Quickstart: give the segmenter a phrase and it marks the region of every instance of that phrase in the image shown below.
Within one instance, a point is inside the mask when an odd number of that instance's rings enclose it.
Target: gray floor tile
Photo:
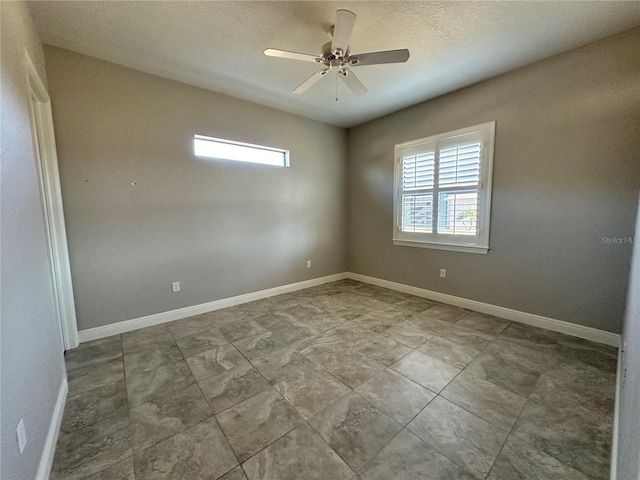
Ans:
[[[343,345],[337,344],[325,345],[311,346],[301,351],[301,353],[328,372],[338,380],[351,388],[355,388],[363,383],[384,369],[386,367],[369,357],[356,351],[345,349]]]
[[[585,417],[583,412],[579,414],[570,411],[557,409],[529,401],[525,407],[511,434],[595,479],[607,479],[609,475],[609,470],[612,430],[612,421],[607,422],[594,415],[589,422]]]
[[[389,337],[398,342],[413,348],[417,348],[428,340],[433,337],[433,334],[420,329],[407,321],[404,321],[382,332],[382,334]]]
[[[495,336],[454,324],[451,328],[442,332],[440,336],[453,342],[465,346],[473,348],[477,350],[483,350],[488,346],[490,342],[494,340]]]
[[[229,442],[240,462],[243,462],[297,426],[302,420],[295,410],[273,389],[268,389],[228,409],[217,415],[217,419]]]
[[[529,396],[535,387],[541,374],[539,364],[522,357],[506,351],[496,344],[492,344],[481,354],[473,360],[467,368],[466,371],[525,397]]]
[[[456,322],[456,325],[461,326],[482,332],[488,334],[496,336],[500,334],[510,323],[508,320],[476,312],[471,312]]]
[[[347,323],[347,320],[340,316],[333,313],[328,312],[322,308],[310,303],[303,305],[297,305],[284,309],[278,309],[275,313],[281,316],[281,319],[287,321],[292,325],[304,325],[308,328],[312,328],[314,333],[323,332],[341,325]],[[273,324],[263,323],[260,316],[257,320],[266,328],[274,332],[276,331]]]
[[[149,349],[159,349],[176,344],[166,324],[162,324],[125,333],[122,336],[122,345],[124,354],[134,353]]]
[[[325,295],[316,298],[311,301],[312,304],[331,312],[348,320],[352,320],[371,311],[371,309],[362,304],[355,304],[350,301],[350,298],[343,293],[337,293],[339,294],[329,296]]]
[[[133,458],[131,457],[106,469],[97,474],[90,477],[86,480],[135,480],[135,476]]]
[[[540,372],[548,371],[566,363],[562,356],[558,351],[558,347],[552,344],[548,345],[540,345],[528,342],[529,341],[522,342],[505,337],[503,331],[483,352],[493,354],[502,353],[519,359],[532,368]],[[509,326],[505,331],[509,330]]]
[[[125,368],[125,372],[127,376],[156,369],[156,368],[170,365],[183,359],[182,353],[175,344],[168,344],[160,348],[152,348],[133,353],[125,354],[123,358]]]
[[[259,370],[262,375],[270,381],[276,381],[283,378],[289,369],[286,367],[299,368],[314,368],[314,363],[295,349],[288,346],[252,360],[251,363]]]
[[[366,355],[384,365],[388,366],[397,361],[409,353],[413,349],[392,339],[373,332],[368,332],[355,342],[353,346],[354,349]]]
[[[312,368],[298,368],[292,367],[288,368],[282,378],[273,385],[283,397],[307,420],[338,399],[351,391],[349,388],[316,366]]]
[[[112,417],[68,434],[63,434],[58,440],[55,459],[53,464],[50,479],[55,480],[72,480],[86,478],[124,460],[132,455],[128,414],[116,417]]]
[[[477,356],[481,351],[469,346],[462,345],[438,336],[433,336],[416,350],[434,357],[458,368],[464,368]]]
[[[297,343],[306,340],[312,336],[300,331],[296,332],[299,335],[292,337],[291,335],[283,336],[268,331],[245,338],[233,343],[238,349],[247,359],[252,360],[269,354],[272,352],[288,347],[294,347]]]
[[[239,464],[215,419],[212,417],[155,445],[135,456],[136,480],[184,479],[194,480],[217,479]]]
[[[529,398],[490,474],[489,480],[604,479],[608,473],[617,349],[569,336],[523,325],[347,279],[86,343],[65,355],[70,389],[51,478],[134,480],[134,457],[138,478],[160,478],[245,480],[261,478],[290,479],[455,479],[484,478],[527,396]],[[302,418],[310,420],[360,473],[356,474]],[[244,466],[240,465],[213,414],[220,420]]]
[[[580,385],[544,374],[539,379],[530,397],[531,400],[561,410],[569,410],[577,414],[582,414],[588,420],[594,415],[602,418],[612,418],[614,411],[614,394],[607,391],[595,383],[591,385]]]
[[[62,422],[60,430],[62,434],[69,433],[101,421],[113,416],[127,416],[127,394],[124,379],[119,382],[90,390],[81,394],[68,398],[66,404]]]
[[[65,352],[65,362],[67,372],[81,368],[101,364],[107,361],[115,359],[122,356],[122,342],[120,334],[115,336],[109,337],[81,344],[78,348]]]
[[[250,337],[259,334],[267,333],[269,331],[253,319],[242,319],[226,324],[221,327],[221,331],[226,338],[231,342],[235,342],[243,338]]]
[[[408,310],[414,312],[424,312],[424,311],[432,308],[438,304],[438,302],[419,297],[411,296],[411,297],[395,302],[394,305]]]
[[[383,412],[404,426],[416,415],[435,397],[434,393],[393,370],[387,369],[377,375],[356,389],[358,393],[367,399]]]
[[[453,326],[454,324],[450,322],[429,316],[427,312],[414,314],[406,319],[411,323],[411,324],[424,331],[433,335],[441,335],[445,332],[449,331]]]
[[[502,338],[515,343],[533,348],[544,347],[550,347],[558,345],[558,341],[561,334],[547,330],[518,323],[511,323],[500,335]]]
[[[606,415],[612,414],[616,388],[616,372],[608,372],[580,362],[574,361],[549,369],[544,373],[548,376],[547,383],[556,385],[558,393],[562,390],[567,393],[567,398],[572,397],[578,405]],[[542,384],[540,381],[536,388],[540,400],[542,400]],[[558,396],[553,391],[549,393]]]
[[[131,408],[142,404],[154,397],[167,392],[178,390],[196,382],[185,362],[182,360],[171,365],[160,367],[148,372],[144,372],[129,376],[127,376],[126,381],[129,404]]]
[[[327,442],[353,470],[357,471],[390,441],[400,430],[402,426],[376,408],[376,407],[354,391],[338,400],[310,419],[309,422]]]
[[[481,479],[486,476],[506,439],[508,434],[502,430],[444,399],[438,396],[407,426],[409,430],[477,478]]]
[[[220,478],[219,480],[247,480],[247,478],[243,471],[241,466],[238,466],[221,477]]]
[[[269,317],[271,315],[279,316],[288,323],[295,325],[301,323],[308,324],[308,320],[316,316],[326,313],[325,310],[312,304],[301,305],[300,303],[286,308],[279,305],[272,305],[271,311],[264,316],[258,317],[257,321],[266,328],[270,330],[275,324],[264,323]],[[279,322],[275,319],[277,325]]]
[[[301,425],[244,463],[243,468],[249,480],[275,479],[280,480],[323,480],[327,479],[336,480],[348,480],[355,474],[334,451],[309,427],[305,425]]]
[[[616,374],[618,355],[617,348],[573,337],[564,336],[559,339],[559,352],[566,360],[578,362],[578,365],[586,364],[612,374]]]
[[[590,480],[587,476],[527,444],[510,435],[487,478],[489,480]]]
[[[255,369],[250,366],[246,367],[241,367],[230,370],[222,374],[208,378],[198,383],[213,412],[218,413],[266,389],[269,385],[262,375]]]
[[[116,383],[124,379],[124,369],[122,357],[117,357],[99,364],[95,364],[73,370],[67,373],[68,387],[68,396],[72,397],[81,393],[100,387]]]
[[[455,322],[466,315],[470,313],[470,311],[462,308],[450,305],[444,304],[438,304],[424,312],[425,315],[434,318],[452,323]]]
[[[219,375],[238,368],[249,368],[250,364],[238,351],[232,344],[226,344],[185,359],[194,377],[199,381],[214,376]]]
[[[190,427],[209,417],[213,414],[196,383],[183,389],[162,394],[130,410],[131,432],[134,451],[138,452],[158,442]]]
[[[459,375],[441,392],[441,396],[473,413],[496,426],[508,432],[515,423],[525,404],[526,399],[512,392],[480,378],[465,372]]]
[[[177,344],[182,353],[185,358],[192,357],[196,355],[229,343],[225,337],[219,332],[213,331],[215,332],[203,332],[177,340]]]
[[[221,338],[222,344],[228,343],[220,331],[220,327],[224,322],[216,319],[214,311],[209,313],[190,317],[169,323],[168,328],[175,340],[181,340],[188,337],[192,337],[202,334],[215,335],[217,338]]]
[[[454,377],[460,373],[460,369],[452,366],[430,356],[417,351],[412,352],[390,367],[392,369],[436,393],[440,392]]]
[[[318,335],[320,332],[309,325],[299,318],[306,318],[310,308],[299,306],[293,309],[291,308],[281,311],[277,311],[257,317],[254,320],[285,342],[292,343],[297,341],[302,338],[306,338]]]
[[[403,430],[379,453],[362,470],[358,476],[363,480],[472,480],[474,477],[464,471],[450,460],[408,431]]]
[[[357,325],[361,325],[373,331],[377,332],[384,331],[402,322],[404,317],[408,316],[408,312],[398,307],[390,306],[383,310],[369,312],[351,320],[351,323]]]

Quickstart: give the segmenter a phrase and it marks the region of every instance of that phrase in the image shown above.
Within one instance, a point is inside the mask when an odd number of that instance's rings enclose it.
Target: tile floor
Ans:
[[[353,281],[345,280],[87,343],[66,354],[69,393],[52,473],[52,479],[186,479],[258,480],[319,479],[401,480],[406,479],[577,480],[608,478],[617,353],[613,348]]]

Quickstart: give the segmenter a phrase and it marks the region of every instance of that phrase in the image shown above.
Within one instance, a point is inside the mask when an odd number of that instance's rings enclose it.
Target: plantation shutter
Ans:
[[[435,175],[435,144],[431,144],[424,149],[414,152],[410,152],[402,157],[401,162],[402,181],[401,179],[402,199],[401,230],[415,232],[431,232],[433,228],[433,191]]]

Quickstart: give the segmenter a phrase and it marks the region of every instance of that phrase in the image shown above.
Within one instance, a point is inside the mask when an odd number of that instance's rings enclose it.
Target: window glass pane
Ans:
[[[478,184],[479,178],[480,154],[480,143],[471,143],[473,144],[460,145],[441,149],[439,152],[439,186],[466,186]]]
[[[404,156],[402,159],[402,187],[403,191],[432,187],[434,182],[434,171],[435,151],[419,153],[414,155]]]
[[[461,235],[477,235],[478,191],[469,191],[440,192],[438,199],[438,233],[442,234]]]
[[[205,157],[262,164],[284,167],[288,166],[288,151],[255,145],[250,145],[232,141],[200,136],[196,135],[194,138],[194,147],[195,155]]]
[[[425,195],[403,195],[402,200],[402,223],[401,227],[402,231],[411,232],[420,232],[429,233],[432,231],[433,213],[433,197],[430,193]]]

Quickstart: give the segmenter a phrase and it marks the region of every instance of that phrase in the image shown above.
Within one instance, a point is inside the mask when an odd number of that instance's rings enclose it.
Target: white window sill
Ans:
[[[459,245],[446,244],[412,241],[394,239],[393,244],[397,246],[401,246],[423,248],[442,250],[452,251],[464,253],[481,254],[487,254],[490,248],[481,246]]]

